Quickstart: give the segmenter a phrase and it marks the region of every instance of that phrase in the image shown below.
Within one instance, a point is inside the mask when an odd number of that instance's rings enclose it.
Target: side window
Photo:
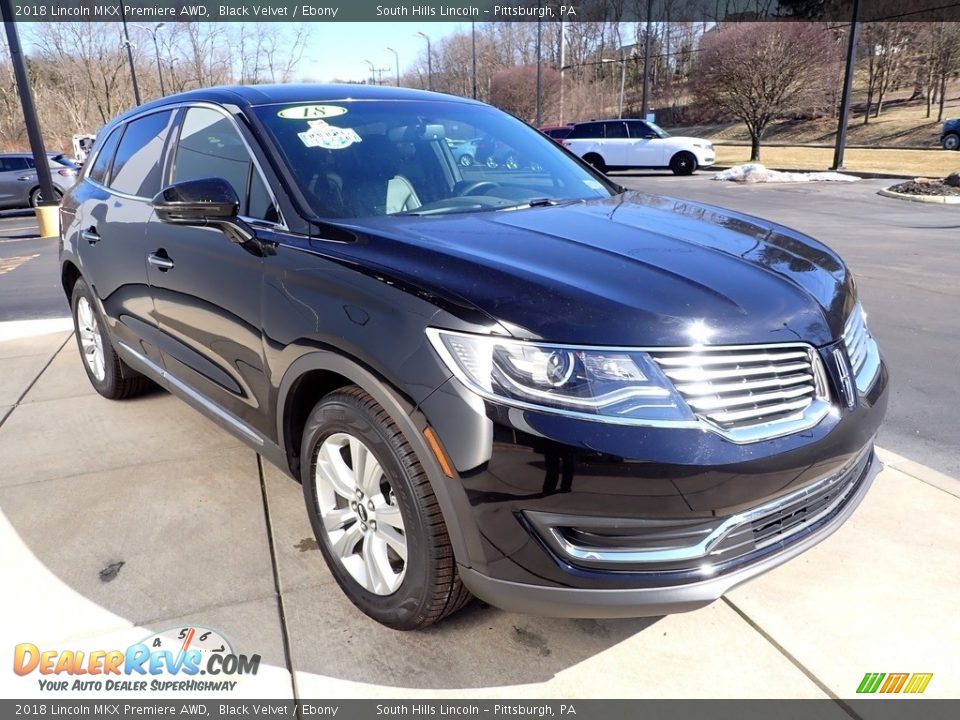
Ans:
[[[625,124],[620,121],[606,122],[605,125],[606,139],[616,139],[627,138],[627,132]]]
[[[190,108],[184,117],[175,156],[172,182],[215,177],[223,178],[232,185],[240,201],[240,213],[245,216],[272,221],[279,221],[277,212],[241,137],[231,121],[220,112],[206,108]]]
[[[600,139],[604,138],[603,123],[582,123],[575,126],[568,136],[568,139],[577,139],[581,138],[588,139]]]
[[[280,223],[280,217],[272,198],[258,172],[253,169],[251,179],[248,206],[246,217],[257,218],[276,223]]]
[[[94,163],[91,167],[88,176],[90,179],[102,184],[105,182],[106,176],[122,131],[122,126],[114,129],[108,137],[103,142],[96,156]]]
[[[646,124],[641,121],[634,121],[628,123],[630,135],[633,138],[647,138],[651,133],[650,129]]]
[[[148,115],[132,121],[128,124],[117,149],[110,180],[109,186],[117,191],[141,197],[153,197],[160,189],[161,157],[167,133],[171,111],[165,111]]]
[[[36,169],[36,164],[33,157],[23,157],[22,160],[26,168],[32,169]]]
[[[2,157],[0,160],[0,171],[6,172],[15,171],[21,171],[27,169],[27,164],[25,159],[21,157]]]

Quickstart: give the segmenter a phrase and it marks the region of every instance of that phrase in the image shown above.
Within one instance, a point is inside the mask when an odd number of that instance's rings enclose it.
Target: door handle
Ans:
[[[147,256],[148,263],[156,267],[162,272],[166,272],[174,267],[174,263],[170,258],[154,253],[152,253]]]
[[[82,231],[81,234],[82,239],[86,240],[91,246],[99,242],[101,238],[95,228],[92,227]]]

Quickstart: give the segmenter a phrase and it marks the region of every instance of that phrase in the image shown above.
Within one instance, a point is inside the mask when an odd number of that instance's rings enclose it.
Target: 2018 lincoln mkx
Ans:
[[[572,617],[659,615],[702,607],[734,586],[800,553],[833,532],[858,506],[879,467],[872,445],[885,411],[888,377],[847,267],[829,247],[778,224],[690,201],[626,191],[531,127],[483,103],[438,94],[380,87],[288,85],[207,89],[171,96],[132,110],[103,128],[81,178],[62,203],[62,283],[74,314],[78,347],[91,383],[106,398],[129,398],[154,382],[178,395],[299,481],[322,554],[343,591],[365,614],[396,629],[422,628],[458,609],[474,596],[511,611]],[[450,147],[474,137],[512,150],[523,162],[510,166],[458,163]]]

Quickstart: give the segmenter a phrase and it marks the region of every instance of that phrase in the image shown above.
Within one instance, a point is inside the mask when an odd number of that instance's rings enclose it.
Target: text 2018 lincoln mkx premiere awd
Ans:
[[[132,110],[104,127],[80,180],[62,204],[62,278],[89,380],[106,398],[127,398],[154,382],[175,393],[302,483],[308,513],[327,564],[343,591],[365,614],[395,629],[420,629],[476,598],[518,612],[573,617],[652,616],[702,607],[734,586],[795,556],[828,536],[856,509],[880,466],[872,446],[885,411],[888,377],[847,267],[831,249],[786,227],[715,207],[624,190],[534,129],[483,103],[432,93],[379,87],[286,85],[199,90],[168,97]],[[509,148],[526,161],[513,168],[457,164],[450,145],[471,137]]]

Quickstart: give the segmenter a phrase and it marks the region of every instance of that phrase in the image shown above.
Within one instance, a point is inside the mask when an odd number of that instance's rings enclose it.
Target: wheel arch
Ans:
[[[322,397],[344,386],[354,384],[362,388],[380,405],[404,434],[424,468],[445,520],[457,563],[470,566],[469,558],[480,550],[479,532],[464,527],[458,518],[471,516],[467,499],[460,483],[445,476],[423,433],[427,425],[426,418],[415,412],[415,406],[385,380],[350,358],[328,350],[316,350],[300,357],[288,368],[279,387],[277,399],[277,442],[286,455],[289,473],[300,482],[300,459],[302,432],[309,414]]]
[[[82,275],[78,267],[70,260],[63,261],[61,272],[61,283],[68,301],[72,298],[73,288]]]

